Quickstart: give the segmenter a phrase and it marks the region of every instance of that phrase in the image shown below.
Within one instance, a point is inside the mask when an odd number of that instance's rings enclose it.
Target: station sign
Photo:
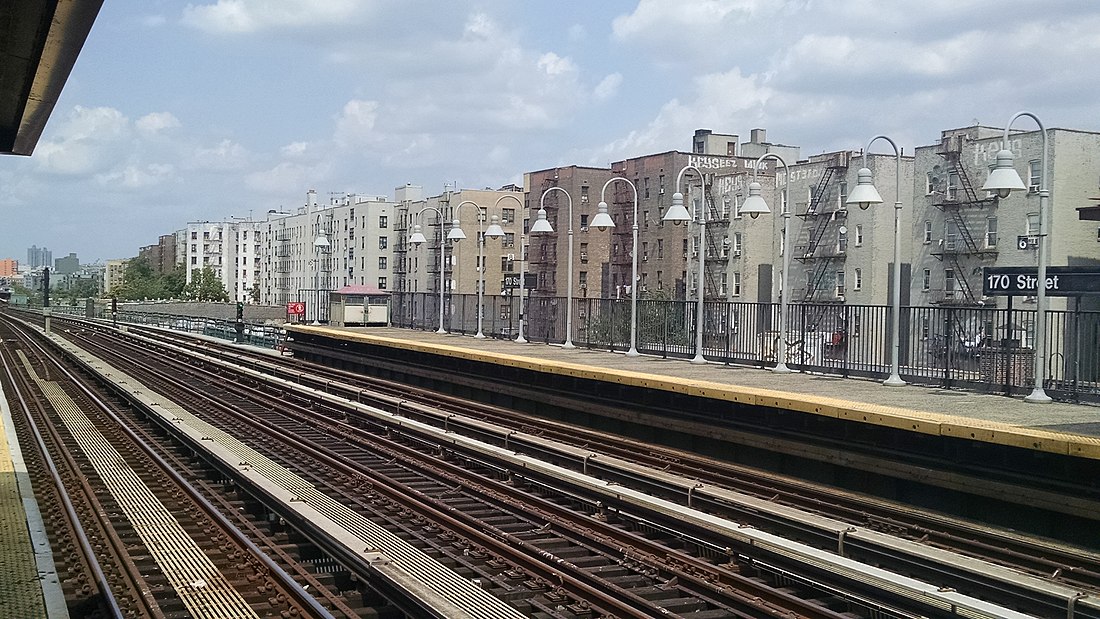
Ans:
[[[291,302],[287,303],[286,310],[288,315],[296,315],[300,316],[305,314],[305,302]]]
[[[505,290],[518,289],[520,285],[520,275],[516,273],[505,273],[502,288]],[[524,273],[524,287],[527,289],[533,289],[537,287],[537,274],[533,273]]]
[[[983,296],[1035,296],[1038,284],[1037,267],[985,267],[983,271]],[[1100,267],[1047,267],[1045,289],[1048,296],[1100,295]]]

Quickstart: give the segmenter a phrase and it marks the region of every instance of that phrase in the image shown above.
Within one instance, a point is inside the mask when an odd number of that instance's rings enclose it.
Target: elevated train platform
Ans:
[[[347,369],[527,411],[535,414],[660,442],[670,446],[964,516],[984,516],[1003,499],[1000,524],[1049,534],[1051,528],[1096,529],[1100,521],[1100,408],[1068,403],[1032,404],[1003,396],[912,386],[891,388],[874,381],[799,373],[780,375],[762,369],[591,350],[392,328],[341,328],[289,325],[287,346],[296,356]],[[1062,515],[1041,525],[1023,504]],[[1100,545],[1100,534],[1090,534],[1087,543]]]

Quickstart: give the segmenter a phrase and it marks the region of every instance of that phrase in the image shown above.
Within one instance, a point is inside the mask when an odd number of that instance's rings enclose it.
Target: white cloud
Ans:
[[[182,19],[184,24],[209,32],[225,34],[252,33],[265,30],[333,25],[342,25],[368,7],[371,3],[359,0],[218,0],[213,4],[189,4],[184,8]]]
[[[105,107],[89,108],[77,105],[63,121],[56,126],[49,139],[41,141],[34,152],[41,171],[67,175],[78,175],[102,170],[109,166],[113,152],[121,150],[121,145],[131,134],[129,121],[117,109]]]
[[[563,58],[552,52],[548,52],[541,55],[537,61],[536,66],[550,76],[558,76],[576,72],[576,67],[571,60],[567,58]]]
[[[378,115],[378,101],[353,100],[345,104],[336,122],[335,140],[338,145],[349,146],[376,142],[378,137],[374,130]]]
[[[693,97],[686,101],[673,99],[664,104],[656,116],[642,129],[632,131],[627,135],[606,145],[590,155],[589,162],[593,164],[677,148],[687,149],[689,136],[699,127],[734,129],[759,120],[762,116],[765,105],[773,95],[772,90],[763,84],[759,76],[743,76],[738,68],[727,72],[704,75],[694,79]]]
[[[245,169],[251,158],[247,150],[240,144],[228,139],[224,139],[212,147],[200,147],[194,150],[189,160],[189,168],[193,169],[230,171]]]
[[[177,118],[172,114],[168,112],[160,112],[146,115],[138,119],[135,123],[137,129],[144,137],[151,137],[167,129],[177,128],[182,125]]]
[[[308,165],[292,162],[281,162],[268,169],[254,172],[245,176],[245,183],[249,188],[266,195],[288,195],[301,193],[307,188],[312,186],[319,180],[325,179],[330,171],[329,164]]]
[[[597,101],[605,101],[614,97],[618,92],[623,80],[622,74],[617,72],[608,75],[601,80],[594,90],[594,96]]]
[[[121,187],[129,189],[140,189],[154,186],[169,180],[174,176],[175,168],[170,164],[145,164],[143,165],[128,165],[116,170],[107,173],[96,175],[96,179],[99,185]]]

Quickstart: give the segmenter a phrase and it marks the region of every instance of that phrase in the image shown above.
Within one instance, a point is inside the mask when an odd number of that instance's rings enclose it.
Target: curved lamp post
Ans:
[[[785,374],[793,372],[786,364],[787,356],[787,322],[791,285],[789,281],[789,269],[791,256],[794,250],[790,240],[790,220],[792,213],[789,192],[790,188],[789,169],[785,160],[776,153],[767,153],[757,159],[754,166],[753,181],[749,186],[749,195],[742,208],[742,213],[748,211],[754,219],[760,212],[770,212],[760,193],[761,188],[757,180],[760,164],[766,159],[774,159],[782,165],[787,176],[784,186],[783,208],[781,214],[783,218],[783,262],[781,274],[782,286],[780,293],[779,345],[777,365],[771,369],[774,373]]]
[[[598,205],[598,212],[590,224],[601,231],[615,227],[615,224],[608,213],[608,206],[605,200],[606,188],[614,182],[624,182],[631,188],[633,195],[632,255],[631,308],[630,344],[626,356],[638,356],[637,345],[637,310],[638,292],[637,288],[638,272],[638,235],[639,229],[637,221],[638,211],[638,196],[636,186],[628,179],[621,177],[612,177],[604,184],[601,190],[601,200]]]
[[[317,236],[313,244],[315,255],[316,268],[315,273],[315,291],[316,307],[314,311],[315,318],[311,325],[320,325],[321,297],[320,287],[321,255],[325,248],[330,247],[330,243],[327,237],[327,233],[324,228],[320,228]]]
[[[440,224],[440,254],[439,265],[440,269],[439,284],[439,326],[435,333],[442,334],[448,333],[444,327],[444,296],[445,290],[444,279],[445,275],[444,260],[445,237],[443,233],[443,229],[445,218],[444,213],[437,207],[426,206],[414,216],[422,219],[425,211],[434,211],[438,216]],[[422,232],[420,224],[415,224],[413,233],[408,241],[416,247],[426,242],[426,238]]]
[[[521,227],[520,242],[520,255],[521,269],[519,285],[519,315],[518,332],[517,337],[514,341],[518,343],[528,343],[524,336],[523,301],[524,288],[525,262],[523,252],[524,250],[522,228]],[[505,199],[510,199],[516,202],[519,208],[518,212],[522,218],[524,204],[515,196],[510,194],[501,195],[494,203],[494,211]],[[502,228],[501,235],[504,235]]]
[[[479,251],[478,266],[479,276],[478,280],[477,313],[477,332],[474,337],[478,339],[484,339],[483,326],[483,297],[485,264],[484,259],[484,247],[486,237],[497,238],[503,237],[504,233],[497,221],[497,216],[493,216],[492,221],[488,229],[483,230],[483,225],[486,209],[469,200],[464,200],[455,207],[456,216],[463,205],[473,205],[478,211],[477,215],[479,227],[478,242]],[[453,221],[451,229],[447,236],[447,240],[457,242],[467,238],[461,228],[459,219],[456,217]]]
[[[883,200],[874,186],[872,173],[867,166],[867,154],[872,143],[880,139],[889,143],[894,150],[896,158],[896,181],[893,226],[894,241],[892,301],[893,320],[891,326],[891,372],[889,377],[882,383],[886,386],[903,386],[907,383],[900,378],[899,369],[900,334],[900,292],[901,288],[900,277],[900,214],[902,207],[900,190],[901,184],[901,153],[895,142],[885,135],[877,135],[868,142],[863,154],[863,166],[857,173],[857,186],[846,199],[846,205],[858,205],[860,209],[865,210],[873,204],[881,204]]]
[[[699,257],[696,314],[695,328],[696,334],[696,354],[690,361],[697,364],[706,363],[703,353],[703,322],[704,310],[703,303],[704,299],[705,231],[706,224],[705,215],[705,187],[702,172],[696,167],[692,165],[686,165],[678,173],[674,187],[675,191],[672,198],[672,204],[662,219],[675,225],[684,224],[692,220],[692,216],[684,206],[684,196],[679,190],[684,173],[689,170],[694,171],[699,178],[702,196],[701,206],[696,212],[699,229],[699,237],[697,248]]]
[[[573,282],[573,204],[570,194],[561,187],[553,186],[543,192],[540,198],[540,206],[537,219],[531,229],[531,233],[553,233],[553,227],[546,218],[546,213],[543,205],[546,195],[555,190],[560,191],[566,195],[568,206],[568,222],[567,235],[568,239],[567,262],[567,278],[566,333],[563,348],[570,349],[575,348],[572,339]]]
[[[1023,400],[1033,403],[1048,403],[1053,400],[1044,391],[1044,379],[1047,342],[1045,330],[1047,305],[1046,284],[1046,274],[1049,251],[1046,240],[1047,232],[1047,215],[1049,196],[1047,172],[1048,168],[1048,150],[1046,130],[1039,118],[1026,110],[1015,114],[1005,126],[1002,148],[997,154],[995,165],[982,189],[994,192],[1001,198],[1005,198],[1014,190],[1026,190],[1025,186],[1013,165],[1014,156],[1008,148],[1010,127],[1019,117],[1026,116],[1034,120],[1039,127],[1042,138],[1041,172],[1039,194],[1038,255],[1036,302],[1034,377],[1033,391]]]

